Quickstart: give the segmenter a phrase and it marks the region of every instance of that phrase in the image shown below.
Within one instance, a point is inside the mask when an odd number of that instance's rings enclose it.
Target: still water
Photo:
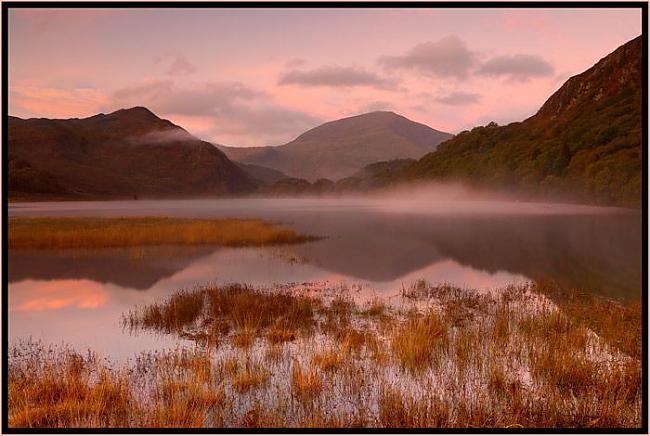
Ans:
[[[123,360],[141,352],[177,346],[176,339],[147,334],[132,336],[120,326],[121,315],[134,307],[160,300],[175,290],[209,283],[243,282],[258,285],[317,282],[329,286],[354,285],[359,294],[392,297],[402,288],[422,278],[432,283],[446,282],[463,287],[490,289],[527,281],[548,280],[620,300],[637,300],[641,294],[641,217],[638,211],[549,204],[535,204],[488,201],[454,201],[363,199],[241,199],[229,200],[139,201],[15,203],[9,205],[9,216],[153,216],[259,218],[275,221],[304,233],[324,237],[318,241],[299,245],[257,248],[180,247],[139,247],[92,250],[11,250],[9,254],[9,342],[29,338],[55,344],[65,343],[82,350],[89,347],[113,360]]]

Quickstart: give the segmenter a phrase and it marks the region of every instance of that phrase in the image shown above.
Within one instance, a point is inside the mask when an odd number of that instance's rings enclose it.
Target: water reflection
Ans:
[[[450,259],[471,269],[493,272],[503,271],[537,280],[553,280],[564,286],[579,288],[621,299],[637,298],[640,294],[641,266],[640,216],[634,215],[476,217],[433,217],[414,215],[397,216],[357,211],[322,214],[293,215],[292,226],[308,233],[326,236],[322,241],[277,249],[252,250],[255,261],[242,262],[226,253],[232,250],[203,247],[159,247],[95,250],[14,250],[9,255],[9,281],[13,282],[28,279],[84,279],[142,290],[148,289],[162,279],[184,271],[198,281],[217,275],[272,282],[306,280],[313,275],[304,271],[309,266],[367,282],[393,282],[435,263]],[[287,262],[271,266],[266,259],[269,253],[284,257]],[[220,268],[209,272],[205,262],[212,262]],[[198,265],[203,265],[204,271],[197,271]]]
[[[140,289],[85,279],[57,279],[41,280],[25,279],[11,282],[9,290],[10,340],[28,337],[56,343],[64,341],[80,349],[91,348],[116,360],[123,360],[141,351],[173,347],[184,341],[168,336],[139,335],[127,338],[120,324],[121,315],[137,306],[160,300],[175,290],[192,288],[198,284],[240,282],[263,286],[275,283],[321,283],[325,286],[361,285],[361,298],[379,295],[390,298],[404,285],[422,278],[431,282],[448,282],[475,288],[493,288],[524,281],[525,277],[501,271],[494,273],[474,269],[450,260],[438,261],[393,280],[380,282],[370,281],[324,269],[297,258],[292,247],[258,249],[254,248],[218,249],[207,255],[193,260],[189,265],[170,275],[164,275],[147,289]],[[132,259],[135,264],[127,271],[137,271],[138,265],[148,271],[148,266]],[[96,255],[99,261],[104,254],[99,251]],[[43,252],[44,257],[53,253]]]
[[[91,347],[115,359],[131,356],[140,351],[176,345],[175,338],[142,335],[126,338],[120,326],[120,314],[136,306],[159,300],[178,288],[189,288],[208,282],[243,282],[262,285],[292,282],[356,283],[362,285],[362,293],[392,296],[403,286],[420,279],[476,288],[494,288],[517,282],[546,279],[623,300],[639,298],[641,290],[641,218],[638,214],[582,213],[551,213],[545,208],[542,213],[505,214],[467,213],[425,213],[406,208],[384,208],[365,205],[286,202],[257,202],[174,202],[119,202],[42,205],[13,209],[11,214],[144,215],[160,214],[205,217],[255,217],[280,221],[306,233],[324,236],[324,240],[300,245],[262,248],[159,247],[94,250],[12,250],[9,254],[9,339],[31,336],[51,342],[65,341],[79,348]]]
[[[129,288],[147,290],[162,278],[170,276],[189,265],[195,260],[212,252],[214,247],[164,247],[145,247],[111,248],[99,250],[78,249],[64,250],[12,250],[9,259],[9,281],[13,282],[31,278],[45,280],[85,279],[103,283],[110,283]]]
[[[75,307],[81,309],[90,309],[97,308],[105,304],[108,298],[108,293],[100,283],[87,280],[68,280],[54,280],[44,281],[26,280],[12,285],[12,296],[10,304],[10,310],[17,311],[42,311],[50,309],[59,309],[67,307]]]

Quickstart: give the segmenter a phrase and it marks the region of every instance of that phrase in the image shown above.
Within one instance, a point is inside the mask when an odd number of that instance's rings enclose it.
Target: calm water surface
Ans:
[[[82,350],[89,347],[117,361],[134,356],[137,352],[172,347],[183,343],[171,338],[144,334],[132,336],[120,327],[121,314],[139,305],[161,300],[175,290],[210,283],[243,282],[257,284],[323,282],[331,286],[360,284],[362,294],[389,297],[418,279],[486,289],[533,280],[553,280],[564,286],[575,287],[621,300],[639,299],[641,290],[641,218],[639,212],[591,207],[479,201],[384,200],[378,199],[240,199],[222,200],[14,203],[9,206],[9,216],[116,216],[157,215],[187,217],[261,218],[276,221],[308,234],[322,236],[322,240],[300,245],[258,248],[175,247],[140,247],[93,250],[11,250],[9,254],[9,341],[30,337],[54,344],[66,343]]]

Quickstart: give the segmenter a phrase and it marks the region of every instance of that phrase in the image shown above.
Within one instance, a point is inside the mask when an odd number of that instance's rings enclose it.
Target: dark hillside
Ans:
[[[8,117],[9,193],[11,198],[26,199],[71,198],[128,198],[229,195],[252,191],[257,185],[245,172],[209,143],[197,139],[180,127],[161,119],[145,108],[138,107],[116,111],[107,115],[101,114],[82,119],[53,120],[49,119],[24,119]]]
[[[525,121],[500,127],[493,123],[464,132],[439,145],[438,149],[396,174],[393,179],[421,180],[451,180],[467,182],[479,187],[513,190],[528,196],[634,206],[638,206],[641,200],[642,150],[642,38],[638,37],[622,46],[585,72],[569,79],[557,92],[553,94],[535,115]]]

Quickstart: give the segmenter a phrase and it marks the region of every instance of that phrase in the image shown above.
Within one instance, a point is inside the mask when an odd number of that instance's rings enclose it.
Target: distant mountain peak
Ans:
[[[108,116],[114,115],[115,116],[136,116],[152,118],[161,119],[147,108],[143,106],[134,106],[136,107],[126,108],[120,109],[109,114]]]
[[[395,112],[386,110],[378,110],[344,117],[339,119],[326,122],[307,131],[306,133],[312,130],[335,123],[339,124],[342,123],[349,123],[363,121],[375,121],[384,122],[394,120],[405,120],[410,122],[414,122],[406,117]]]
[[[82,119],[75,119],[77,123],[82,123],[86,126],[92,125],[94,129],[98,129],[108,136],[123,135],[136,137],[153,134],[158,132],[173,133],[176,139],[188,139],[192,136],[186,130],[168,120],[159,117],[146,107],[140,106],[130,108],[120,109],[108,114],[98,114],[94,116]]]
[[[157,115],[147,108],[142,106],[136,106],[136,107],[120,109],[105,115],[102,113],[90,118],[109,119],[126,119],[145,123],[148,122],[155,123],[163,121],[171,124],[170,122],[159,117]]]
[[[149,196],[154,197],[220,195],[251,191],[257,185],[246,173],[215,147],[194,137],[180,127],[157,116],[145,107],[140,106],[80,119],[57,120],[39,119],[22,120],[15,118],[9,118],[9,145],[10,159],[9,188],[11,195],[28,198],[41,195],[57,198],[121,198],[135,196]]]
[[[245,149],[230,147],[221,147],[230,158],[243,163],[254,164],[275,169],[291,176],[311,180],[326,178],[335,180],[350,176],[361,170],[364,166],[373,162],[407,158],[418,158],[435,149],[439,143],[451,138],[451,134],[439,131],[390,111],[376,111],[356,115],[324,123],[305,132],[289,143],[275,147],[257,147],[253,149]]]
[[[404,116],[398,114],[393,111],[387,110],[375,110],[377,111],[372,111],[359,114],[347,117],[347,118],[362,117],[370,117],[385,116],[402,117]]]

